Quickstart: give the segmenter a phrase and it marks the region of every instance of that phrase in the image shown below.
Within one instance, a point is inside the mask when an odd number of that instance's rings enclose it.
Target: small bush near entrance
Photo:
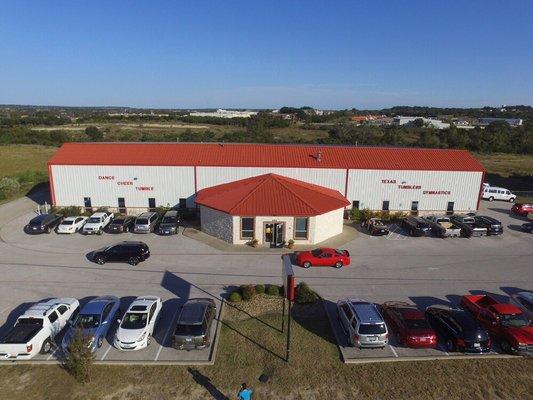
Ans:
[[[242,298],[246,301],[251,300],[254,296],[256,292],[255,293],[255,289],[254,285],[249,284],[247,285],[243,285],[241,286],[241,290]]]
[[[65,217],[78,216],[83,215],[82,210],[81,212],[81,207],[74,206],[70,206],[68,207],[52,207],[50,211],[51,213],[55,213],[63,215]]]
[[[258,294],[264,294],[265,292],[265,285],[261,284],[259,284],[255,286],[255,292]]]
[[[89,348],[90,336],[83,333],[81,329],[76,329],[74,336],[70,344],[68,353],[67,354],[65,362],[65,367],[74,377],[79,383],[85,383],[90,381],[93,366],[94,356]]]
[[[309,287],[305,282],[300,282],[295,289],[295,299],[296,303],[301,304],[306,304],[313,303],[319,299],[318,295],[313,291]]]
[[[278,286],[274,285],[269,285],[268,287],[267,294],[273,296],[279,296],[280,294],[280,290]]]
[[[242,297],[240,293],[237,291],[235,291],[230,294],[229,301],[235,303],[240,302],[242,301]]]

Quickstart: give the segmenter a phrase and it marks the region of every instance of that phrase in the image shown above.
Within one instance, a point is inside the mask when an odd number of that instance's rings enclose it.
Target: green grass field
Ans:
[[[38,171],[47,172],[47,161],[55,152],[58,148],[45,146],[29,145],[10,145],[6,146],[0,146],[0,177],[11,176],[27,171]]]
[[[491,359],[417,362],[400,362],[354,365],[346,365],[341,362],[327,319],[321,307],[313,306],[310,310],[294,309],[297,314],[292,325],[293,333],[290,364],[282,360],[285,355],[285,335],[278,331],[281,327],[281,315],[268,307],[264,313],[244,312],[227,306],[215,365],[199,367],[173,366],[96,366],[91,382],[83,385],[76,383],[68,373],[58,366],[0,366],[0,382],[3,398],[12,400],[53,399],[111,399],[115,400],[152,399],[166,400],[175,399],[233,399],[241,383],[245,382],[254,389],[254,400],[267,399],[459,399],[526,399],[533,393],[533,363],[524,359]],[[262,373],[270,377],[269,383],[261,383],[257,380]]]
[[[489,173],[497,174],[503,177],[508,177],[513,174],[518,175],[533,176],[533,155],[504,154],[500,153],[493,154],[475,154],[476,158],[482,163]]]

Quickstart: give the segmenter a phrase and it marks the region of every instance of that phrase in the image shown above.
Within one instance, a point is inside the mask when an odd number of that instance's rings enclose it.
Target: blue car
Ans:
[[[77,316],[72,321],[62,341],[62,348],[64,352],[68,352],[70,343],[77,329],[81,329],[83,334],[90,338],[90,348],[93,353],[101,347],[106,336],[109,330],[115,321],[119,312],[120,300],[114,296],[102,296],[92,300],[85,304]]]

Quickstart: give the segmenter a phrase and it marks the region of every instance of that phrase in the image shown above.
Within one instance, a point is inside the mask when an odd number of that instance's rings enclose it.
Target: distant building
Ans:
[[[370,121],[374,121],[379,120],[384,118],[386,116],[380,115],[354,115],[356,116],[351,116],[350,119],[352,122],[359,123],[359,124]]]
[[[414,126],[414,121],[419,119],[423,121],[425,125],[438,129],[445,129],[450,127],[450,124],[437,119],[420,117],[414,117],[398,116],[393,118],[393,125],[404,126],[402,125],[410,126]]]
[[[189,113],[190,116],[205,117],[231,118],[249,118],[259,113],[255,111],[241,111],[229,110],[219,109],[213,112],[193,112]]]
[[[478,123],[482,126],[487,126],[494,122],[504,122],[508,123],[511,127],[515,127],[520,126],[524,123],[522,119],[514,118],[480,118]]]

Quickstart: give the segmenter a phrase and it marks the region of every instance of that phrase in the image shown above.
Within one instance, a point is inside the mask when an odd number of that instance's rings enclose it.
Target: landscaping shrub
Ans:
[[[19,191],[21,186],[19,182],[16,178],[8,177],[3,177],[0,181],[0,195],[1,195],[5,198],[9,197]]]
[[[74,377],[78,382],[83,383],[90,381],[94,358],[94,356],[90,349],[89,343],[90,341],[90,336],[83,333],[82,329],[76,329],[69,347],[69,351],[66,356],[65,363],[66,368]]]
[[[52,213],[56,213],[61,214],[65,217],[77,216],[82,215],[81,208],[82,207],[74,206],[71,206],[67,207],[52,207],[50,211]]]
[[[255,290],[257,294],[264,294],[265,292],[265,285],[261,284],[259,284],[255,286]]]
[[[301,304],[305,304],[314,303],[319,298],[317,294],[309,288],[309,286],[304,282],[300,282],[297,286],[295,290],[295,299],[296,303]]]
[[[240,293],[237,291],[235,291],[231,293],[229,297],[229,301],[235,303],[242,301],[242,297]]]
[[[360,222],[361,220],[361,210],[360,210],[356,208],[352,208],[350,212],[350,219],[355,222]]]
[[[278,286],[274,285],[269,285],[268,287],[267,294],[273,296],[279,296],[280,294],[280,290]]]
[[[254,285],[249,284],[247,285],[242,285],[241,288],[241,292],[243,300],[247,300],[246,301],[250,300],[254,297],[255,293],[255,289]]]
[[[362,210],[360,210],[360,221],[366,221],[373,217],[373,212],[366,208]]]

